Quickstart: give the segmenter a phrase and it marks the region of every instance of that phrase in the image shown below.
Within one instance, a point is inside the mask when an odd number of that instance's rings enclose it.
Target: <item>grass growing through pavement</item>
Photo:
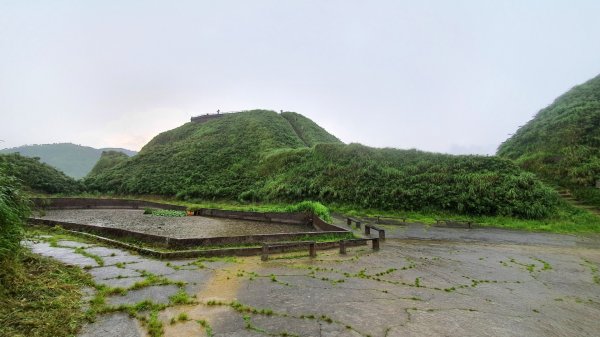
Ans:
[[[19,258],[21,264],[0,265],[0,310],[0,336],[46,336],[50,337],[73,336],[85,320],[85,314],[81,309],[82,297],[81,288],[85,286],[92,286],[93,283],[90,276],[78,267],[68,267],[52,259],[47,258],[28,252],[23,252]]]

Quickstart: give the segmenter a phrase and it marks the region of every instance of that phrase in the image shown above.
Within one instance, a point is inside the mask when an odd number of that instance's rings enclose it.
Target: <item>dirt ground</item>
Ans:
[[[112,248],[85,245],[84,250],[103,257],[104,267],[73,250],[82,243],[64,242],[54,248],[42,241],[31,244],[33,251],[73,264],[92,266],[89,271],[97,282],[111,286],[129,287],[150,273],[186,283],[177,285],[154,285],[107,298],[107,305],[134,304],[146,299],[171,305],[157,314],[165,336],[483,336],[600,336],[600,242],[599,238],[480,229],[389,227],[388,236],[380,251],[374,252],[368,247],[350,248],[347,255],[340,255],[337,250],[319,251],[316,259],[310,259],[307,252],[287,253],[263,262],[257,257],[204,261],[198,264],[195,260],[157,261]],[[83,329],[80,336],[147,336],[147,326],[124,313],[117,312],[101,316]],[[182,289],[193,297],[193,304],[177,305],[168,299]],[[185,312],[185,320],[176,319]]]

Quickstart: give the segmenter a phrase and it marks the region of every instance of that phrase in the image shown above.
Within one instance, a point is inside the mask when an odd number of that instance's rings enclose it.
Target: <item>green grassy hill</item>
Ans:
[[[103,151],[117,151],[125,153],[129,156],[133,156],[137,153],[131,150],[106,148],[100,149],[68,143],[59,143],[55,144],[28,145],[7,149],[0,150],[0,154],[13,153],[19,153],[23,156],[34,158],[37,157],[43,162],[48,164],[62,171],[69,176],[78,179],[82,178],[87,175],[99,159]]]
[[[87,177],[91,177],[99,174],[104,171],[116,166],[117,165],[126,161],[129,157],[128,155],[122,152],[109,150],[110,151],[103,151],[100,158],[89,173],[88,173]]]
[[[510,161],[494,157],[474,156],[456,156],[423,152],[414,150],[375,149],[355,144],[345,145],[307,118],[295,113],[278,114],[272,111],[254,110],[225,115],[221,118],[201,123],[188,123],[180,127],[160,134],[147,144],[138,155],[89,176],[84,183],[92,191],[127,194],[150,194],[176,196],[182,199],[264,201],[299,201],[308,199],[351,206],[389,210],[439,210],[465,214],[510,215],[531,218],[543,217],[553,212],[558,194],[537,180],[532,174],[524,172]]]
[[[49,165],[41,162],[40,159],[25,157],[13,152],[13,154],[0,154],[0,167],[2,167],[6,175],[16,177],[18,181],[22,184],[25,189],[35,192],[54,194],[58,194],[62,193],[69,194],[78,193],[80,190],[80,183]]]
[[[534,118],[522,127],[499,147],[497,155],[513,160],[525,169],[535,173],[542,178],[561,187],[570,189],[578,198],[600,206],[600,189],[595,188],[596,181],[600,179],[600,75],[583,84],[575,87],[555,100],[552,104],[538,112]]]
[[[237,199],[240,194],[254,186],[258,179],[258,166],[264,156],[275,151],[307,147],[305,142],[287,119],[274,111],[255,110],[225,115],[221,118],[202,123],[187,123],[180,127],[160,134],[143,147],[139,154],[111,169],[86,179],[86,184],[90,189],[121,193],[175,195],[184,198],[220,198]],[[309,119],[299,119],[303,137],[309,142],[320,140],[339,142],[336,138],[328,134]]]

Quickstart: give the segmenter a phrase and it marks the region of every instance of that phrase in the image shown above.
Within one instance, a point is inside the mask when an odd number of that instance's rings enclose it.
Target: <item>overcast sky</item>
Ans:
[[[357,142],[376,147],[414,148],[439,152],[493,154],[500,143],[558,95],[600,73],[600,1],[595,0],[397,1],[280,1],[221,0],[209,1],[54,1],[0,0],[0,140],[0,148],[31,144],[67,142],[98,147],[122,147],[138,150],[157,133],[179,126],[197,114],[258,108],[294,111],[306,115],[345,142]]]

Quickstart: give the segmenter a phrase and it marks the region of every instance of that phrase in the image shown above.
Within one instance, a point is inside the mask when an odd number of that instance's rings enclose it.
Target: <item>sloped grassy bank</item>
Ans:
[[[30,252],[19,244],[24,238],[23,224],[30,210],[26,196],[22,193],[17,179],[7,174],[6,162],[0,162],[0,304],[0,336],[73,336],[83,322],[84,315],[81,309],[82,286],[91,284],[90,278],[79,268],[70,268],[50,259],[43,258]]]
[[[518,129],[513,136],[506,140],[499,148],[497,152],[499,156],[513,160],[523,168],[536,174],[551,183],[570,190],[579,199],[593,205],[600,206],[600,190],[595,186],[600,177],[600,75],[582,84],[578,85],[559,97],[551,104],[537,113],[534,118]]]

